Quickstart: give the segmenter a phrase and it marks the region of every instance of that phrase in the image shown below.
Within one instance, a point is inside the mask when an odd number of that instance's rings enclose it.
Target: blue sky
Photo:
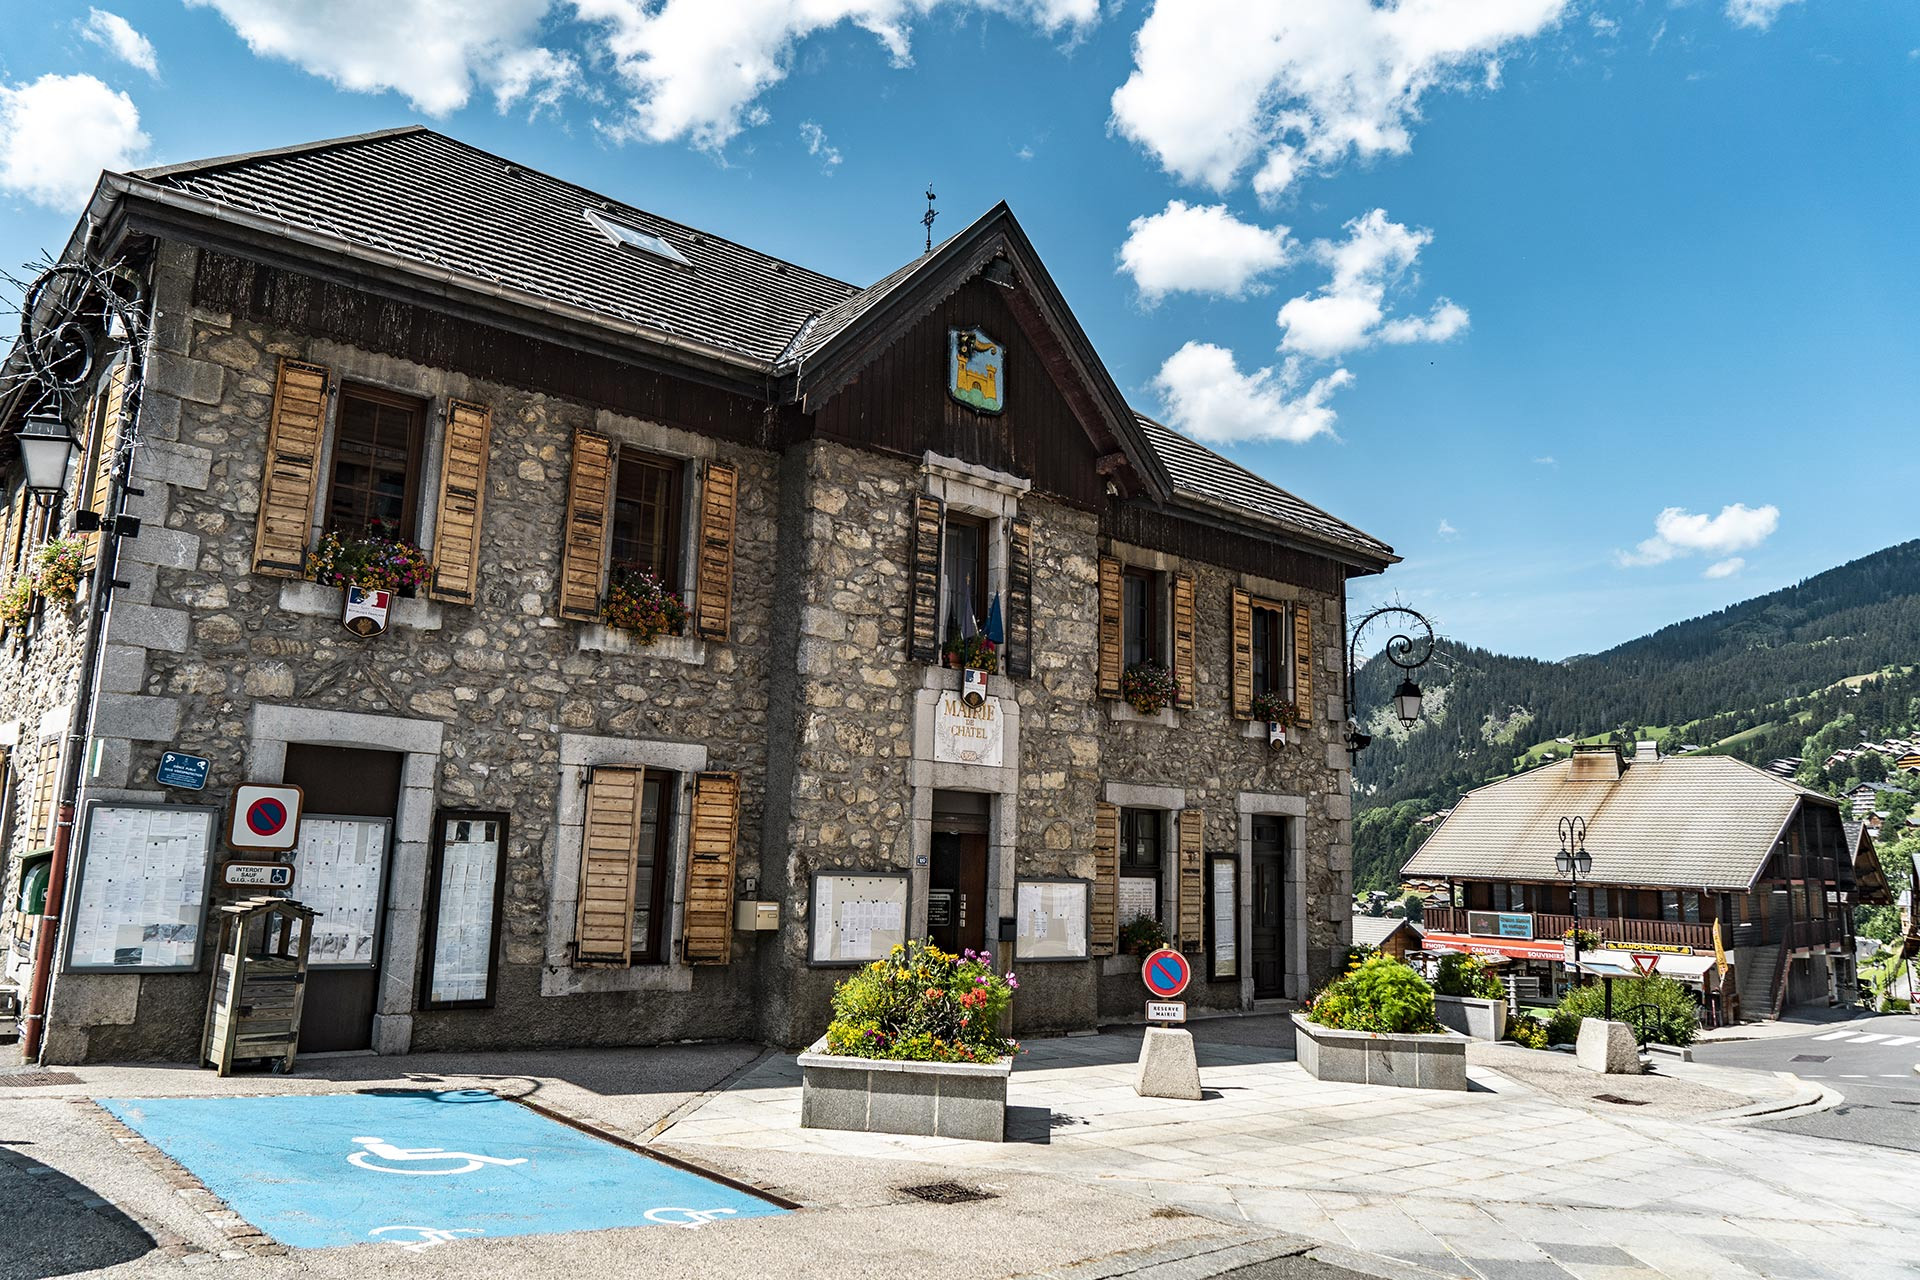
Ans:
[[[169,162],[417,121],[668,215],[863,284],[918,253],[924,185],[938,189],[941,235],[1006,198],[1134,402],[1396,546],[1406,563],[1355,588],[1355,606],[1398,595],[1465,642],[1548,658],[1595,650],[1917,535],[1920,269],[1920,7],[1907,0],[1410,0],[1385,10],[1358,0],[814,0],[754,0],[751,20],[717,0],[467,0],[450,24],[445,0],[116,0],[41,4],[0,51],[0,262],[21,263],[65,241],[89,173],[102,165]]]

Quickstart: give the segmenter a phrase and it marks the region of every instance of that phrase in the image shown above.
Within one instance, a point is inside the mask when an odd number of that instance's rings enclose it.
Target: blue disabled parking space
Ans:
[[[102,1106],[199,1179],[243,1218],[281,1243],[303,1249],[383,1242],[415,1250],[471,1239],[657,1225],[691,1228],[784,1212],[780,1207],[735,1188],[588,1135],[486,1091],[397,1092],[203,1099],[102,1099]]]

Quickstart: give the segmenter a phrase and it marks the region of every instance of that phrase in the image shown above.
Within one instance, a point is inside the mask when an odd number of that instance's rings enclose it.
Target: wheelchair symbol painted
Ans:
[[[417,1239],[409,1240],[394,1239],[382,1241],[409,1251],[419,1252],[452,1242],[462,1235],[475,1235],[484,1233],[481,1229],[473,1228],[446,1229],[407,1225],[392,1225],[371,1230],[368,1234],[374,1237],[381,1237],[390,1232],[411,1232],[417,1234]]]
[[[692,1230],[711,1223],[721,1217],[736,1214],[736,1209],[726,1208],[701,1210],[673,1207],[661,1207],[646,1211],[644,1216],[648,1221],[662,1225],[672,1225]]]
[[[357,1137],[351,1140],[366,1149],[349,1154],[348,1163],[370,1171],[412,1176],[465,1174],[476,1171],[487,1165],[510,1166],[527,1163],[526,1158],[498,1158],[435,1148],[407,1148],[394,1146],[377,1137]],[[446,1162],[458,1160],[464,1163],[457,1167],[409,1169],[388,1167],[373,1160],[397,1162]]]

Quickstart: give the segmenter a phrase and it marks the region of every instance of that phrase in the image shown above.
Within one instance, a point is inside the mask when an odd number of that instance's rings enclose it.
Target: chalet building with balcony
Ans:
[[[1131,409],[1006,207],[863,289],[419,129],[411,128],[104,178],[65,254],[104,265],[152,326],[145,349],[116,353],[104,330],[89,393],[59,402],[82,452],[64,498],[40,501],[9,471],[4,574],[24,583],[36,548],[93,514],[141,519],[138,537],[80,534],[92,569],[72,601],[44,591],[8,629],[0,659],[0,741],[9,751],[5,947],[24,990],[40,935],[56,923],[46,1060],[196,1059],[210,985],[205,924],[237,860],[291,864],[294,896],[317,911],[301,1046],[386,1052],[738,1038],[799,1045],[823,1031],[834,982],[904,938],[988,951],[1021,974],[1015,1033],[1059,1033],[1141,1014],[1138,958],[1120,953],[1122,927],[1146,915],[1196,961],[1189,1002],[1222,1010],[1307,992],[1350,941],[1350,771],[1341,728],[1346,582],[1394,562],[1391,548]],[[369,544],[421,570],[390,598],[339,586]],[[78,778],[64,880],[53,857],[64,778]],[[31,385],[0,407],[9,437],[47,400]],[[243,784],[299,786],[284,802],[234,804]],[[990,674],[966,691],[961,660]]]
[[[1632,954],[1657,955],[1657,969],[1694,987],[1710,1021],[1774,1018],[1787,1006],[1853,1001],[1855,988],[1852,910],[1858,896],[1857,846],[1848,842],[1838,801],[1725,756],[1663,757],[1648,743],[1629,755],[1612,746],[1578,746],[1571,757],[1471,791],[1406,865],[1403,875],[1449,881],[1451,906],[1425,908],[1426,950],[1476,953],[1510,962],[1513,973],[1538,979],[1543,994],[1565,985],[1566,936],[1577,925],[1598,937],[1583,957],[1590,973],[1633,972]],[[1574,891],[1555,867],[1562,818],[1584,819],[1591,868]]]

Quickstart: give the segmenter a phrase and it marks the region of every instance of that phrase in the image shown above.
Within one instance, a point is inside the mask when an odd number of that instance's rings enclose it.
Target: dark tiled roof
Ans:
[[[296,148],[138,172],[134,177],[454,272],[486,280],[701,343],[765,366],[775,362],[812,317],[860,293],[856,287],[638,209],[488,154],[430,130],[409,128]],[[612,242],[583,216],[590,209],[667,241],[694,266],[692,270]]]
[[[1395,561],[1391,547],[1145,415],[1137,415],[1146,437],[1172,477],[1177,496],[1286,528],[1314,541],[1358,553],[1369,559]]]
[[[857,291],[822,312],[805,326],[781,361],[783,369],[801,366],[839,335],[917,275],[923,267],[936,261],[944,242],[931,253],[903,265],[868,287]]]

